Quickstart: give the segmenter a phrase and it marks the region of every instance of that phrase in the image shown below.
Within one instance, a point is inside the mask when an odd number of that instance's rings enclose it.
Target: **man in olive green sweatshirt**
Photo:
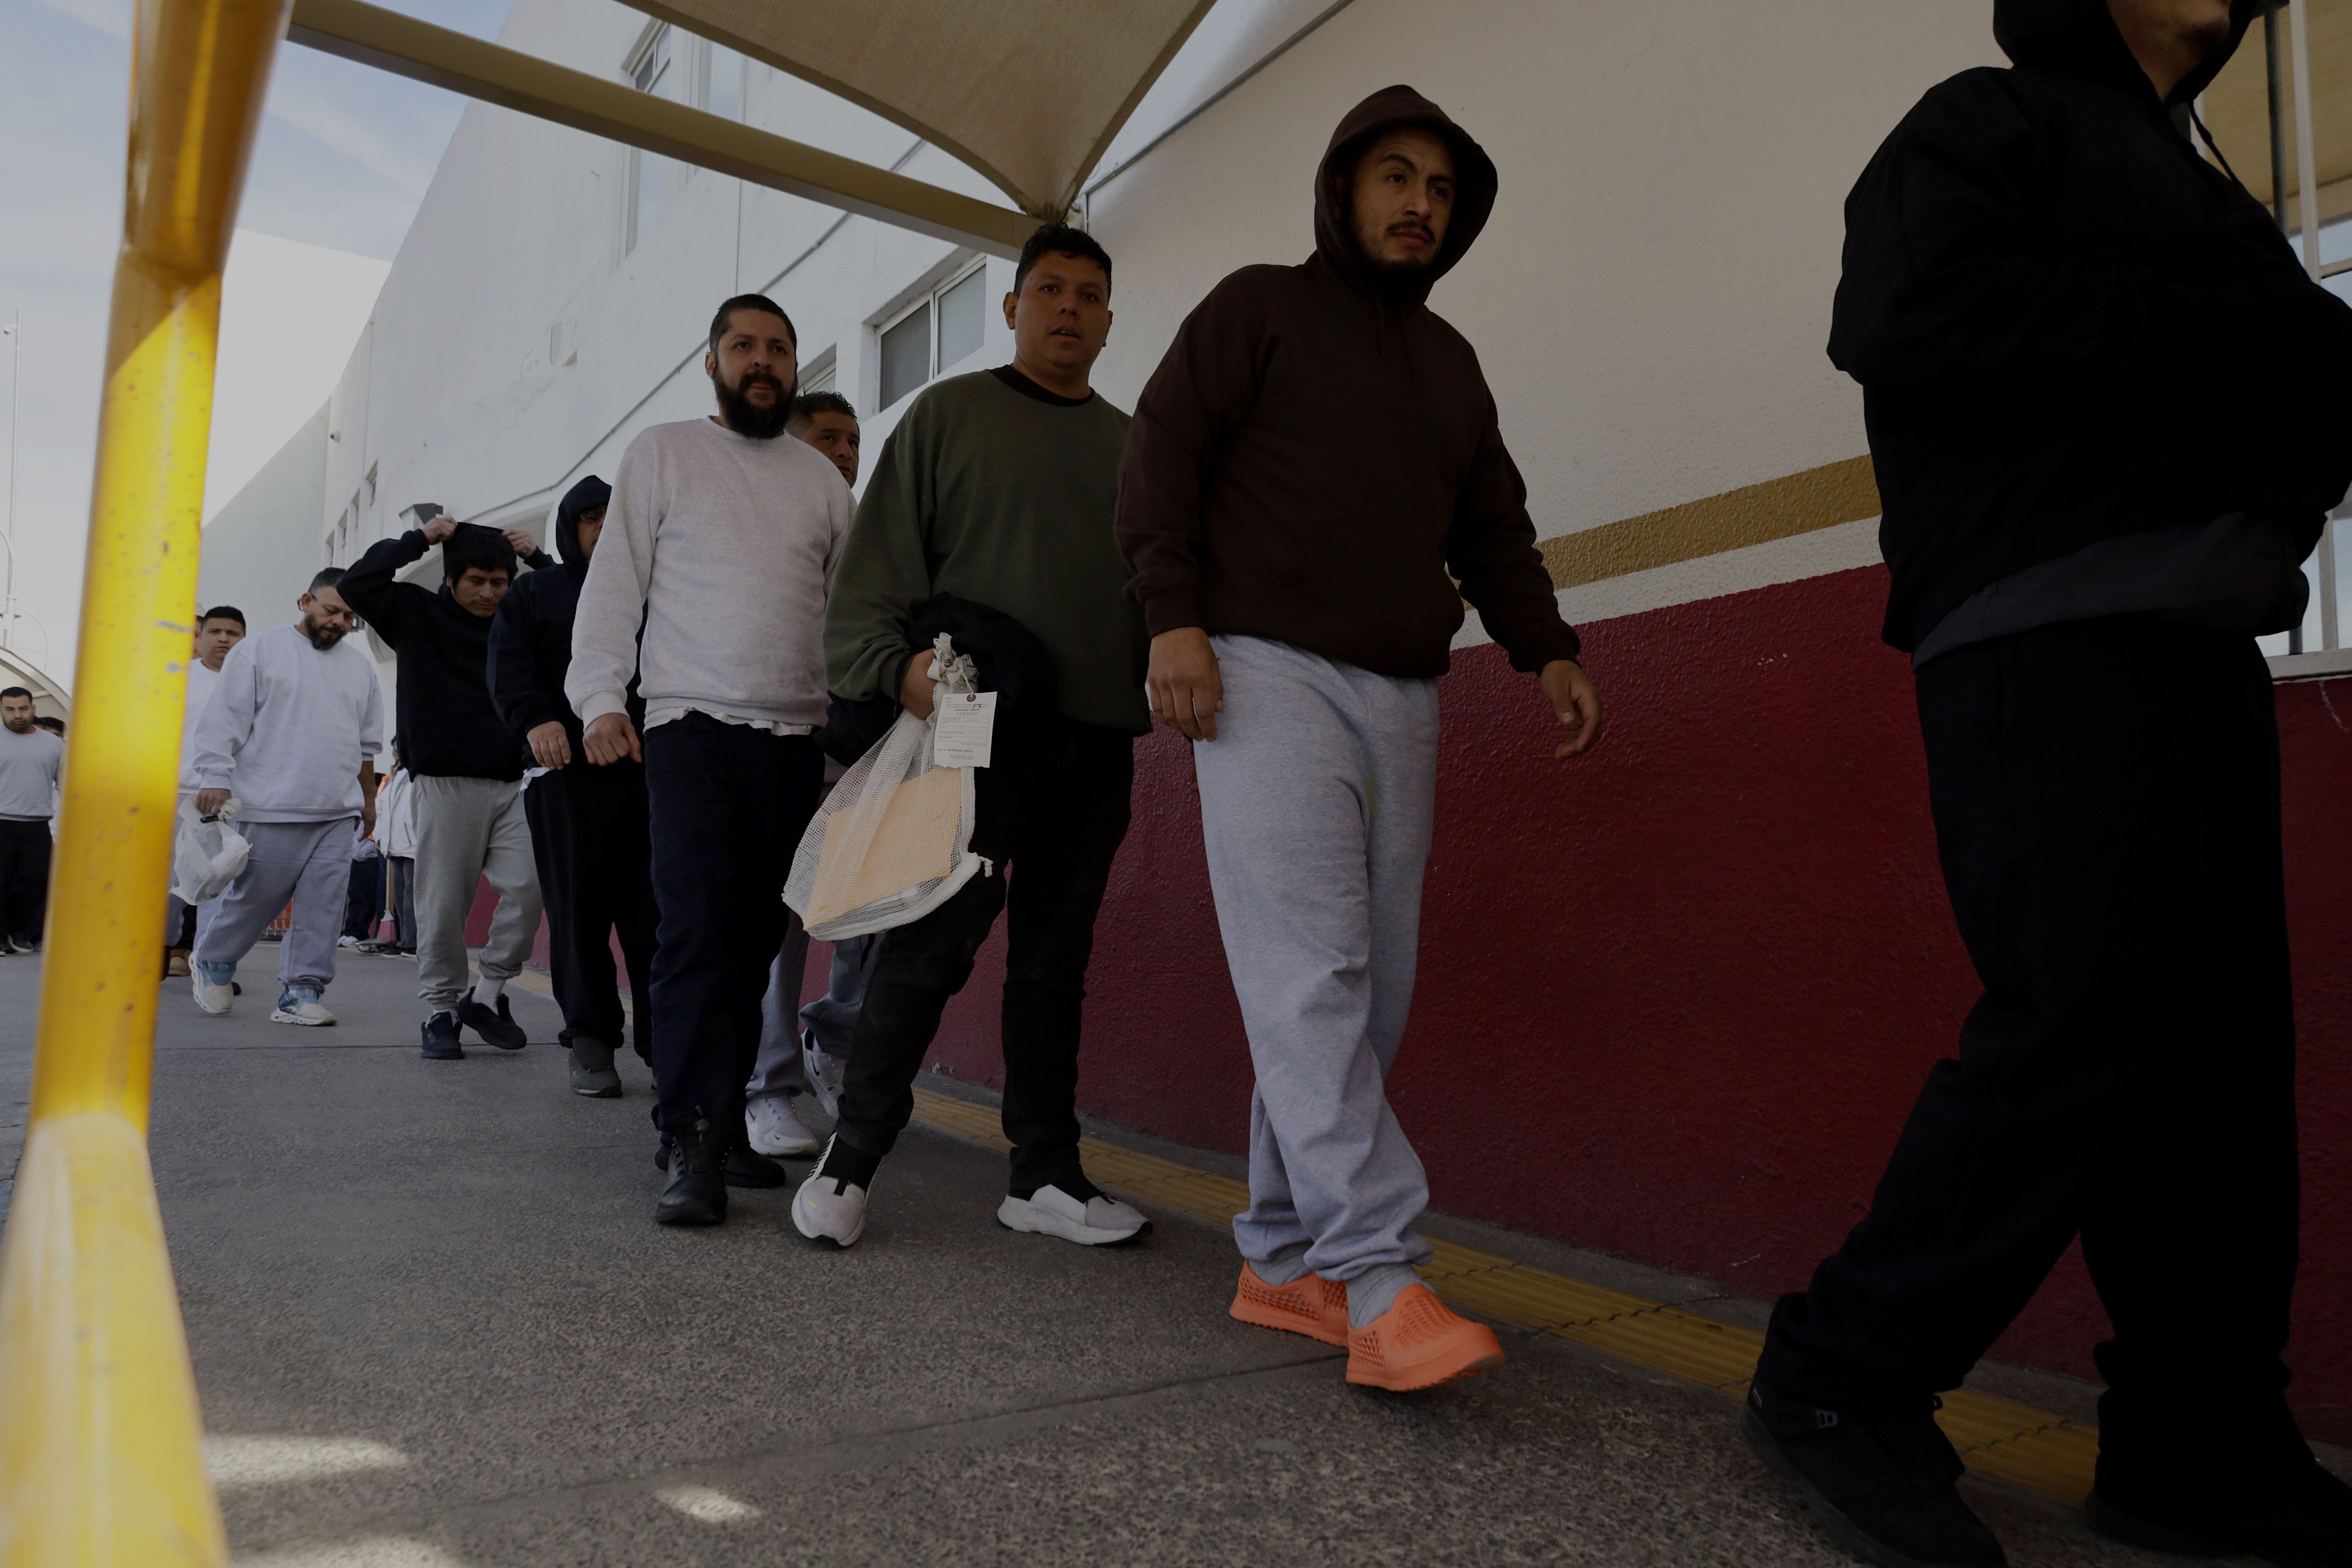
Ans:
[[[852,700],[891,697],[920,717],[932,711],[931,658],[908,644],[914,607],[945,594],[1006,614],[1042,642],[1058,668],[1058,713],[1024,727],[1016,744],[1000,731],[992,766],[978,771],[974,850],[995,866],[924,918],[884,932],[845,1072],[835,1133],[793,1207],[803,1235],[846,1247],[861,1235],[873,1174],[912,1114],[912,1086],[949,999],[961,988],[1001,908],[1010,910],[1002,1035],[1006,1073],[1002,1119],[1012,1147],[1010,1190],[997,1215],[1007,1226],[1095,1246],[1130,1240],[1150,1228],[1143,1214],[1098,1192],[1081,1170],[1075,1095],[1084,984],[1097,911],[1129,819],[1133,740],[1150,724],[1143,691],[1149,641],[1111,527],[1129,416],[1091,391],[1088,375],[1110,330],[1110,258],[1083,231],[1048,224],[1027,242],[1003,307],[1016,343],[1012,365],[948,379],[922,393],[886,444],[845,547],[825,618],[828,685]]]

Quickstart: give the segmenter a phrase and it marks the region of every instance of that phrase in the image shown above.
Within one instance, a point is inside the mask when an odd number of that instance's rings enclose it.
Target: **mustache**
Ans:
[[[1434,244],[1433,232],[1425,225],[1409,220],[1390,226],[1386,232],[1391,235],[1415,235]]]

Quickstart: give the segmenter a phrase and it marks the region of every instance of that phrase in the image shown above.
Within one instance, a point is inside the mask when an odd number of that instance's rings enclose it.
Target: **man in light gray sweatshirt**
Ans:
[[[55,812],[64,752],[64,742],[37,721],[34,696],[26,687],[12,686],[0,692],[0,953],[37,952],[41,940],[52,846],[51,819]]]
[[[374,823],[374,757],[382,744],[383,702],[372,659],[345,641],[354,616],[337,591],[342,569],[327,567],[298,601],[302,620],[253,636],[232,648],[196,731],[196,809],[209,816],[234,796],[240,806],[235,827],[251,844],[250,858],[199,936],[191,963],[193,993],[200,1011],[221,1016],[232,1010],[236,967],[274,918],[291,902],[291,920],[281,944],[280,993],[271,1021],[314,1027],[337,1022],[320,999],[334,974],[335,951],[348,886],[353,822]]]
[[[577,608],[565,696],[584,723],[583,750],[592,766],[638,757],[646,768],[659,922],[650,1001],[663,1166],[675,1173],[656,1211],[661,1224],[718,1224],[726,1217],[726,1185],[782,1185],[782,1168],[750,1149],[743,1123],[745,1088],[756,1058],[766,977],[787,927],[782,891],[802,834],[819,799],[823,759],[809,736],[826,713],[823,626],[828,584],[855,507],[849,489],[826,457],[784,434],[797,382],[796,335],[781,309],[760,295],[728,300],[714,318],[705,365],[720,406],[718,416],[648,427],[626,447]],[[642,738],[627,716],[625,691],[634,672],[646,712]]]

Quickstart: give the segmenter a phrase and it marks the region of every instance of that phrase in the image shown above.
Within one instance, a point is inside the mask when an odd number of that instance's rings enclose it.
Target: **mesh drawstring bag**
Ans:
[[[990,863],[969,850],[974,818],[973,769],[933,765],[936,707],[929,721],[902,710],[887,735],[845,773],[813,817],[797,850],[783,898],[814,940],[838,941],[909,923],[943,903],[974,876],[991,871]],[[941,697],[978,691],[976,667],[943,634],[935,640],[931,669]]]

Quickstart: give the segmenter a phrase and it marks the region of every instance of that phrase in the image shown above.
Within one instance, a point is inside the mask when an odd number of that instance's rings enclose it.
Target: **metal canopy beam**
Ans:
[[[792,195],[999,256],[1016,258],[1036,218],[775,135],[614,82],[355,0],[295,0],[289,39],[315,49]]]

